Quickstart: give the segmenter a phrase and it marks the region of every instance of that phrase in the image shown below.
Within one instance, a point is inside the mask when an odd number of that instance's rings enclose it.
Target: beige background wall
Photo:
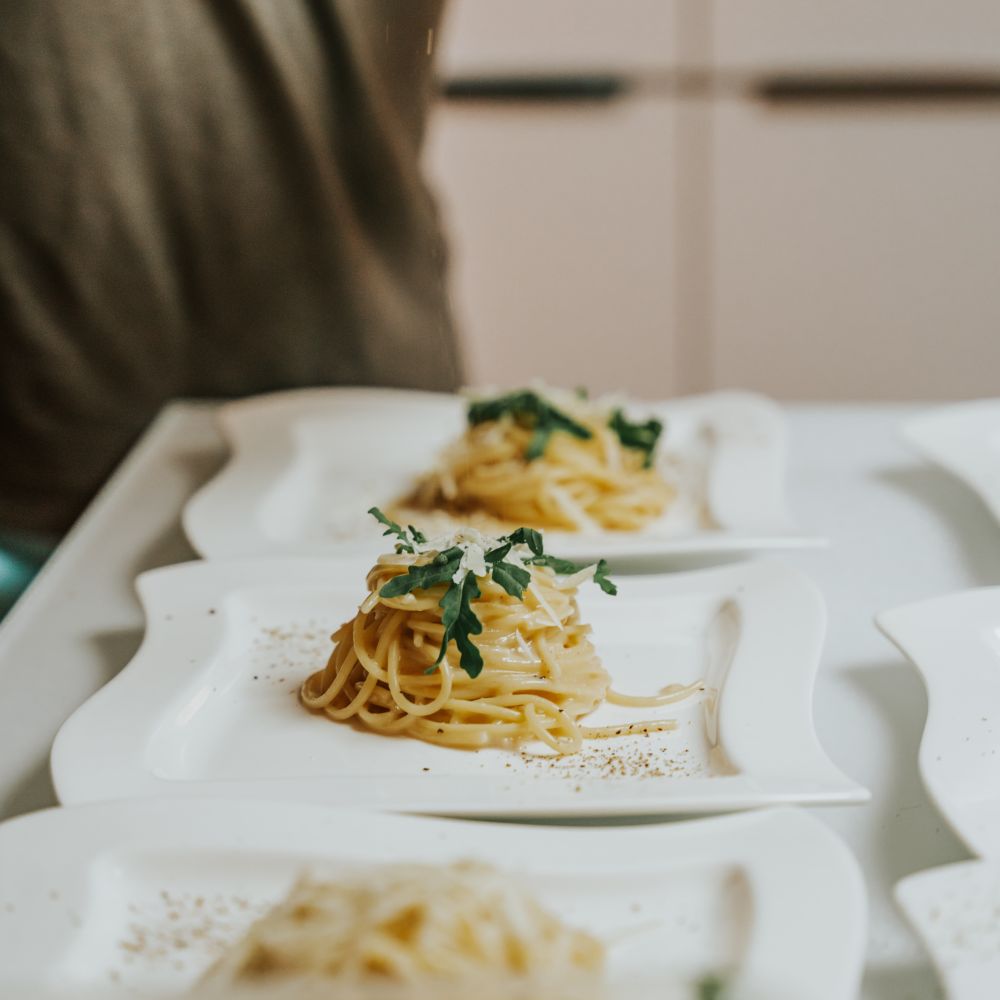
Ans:
[[[443,78],[614,74],[630,85],[611,100],[583,102],[440,101],[430,136],[427,165],[437,184],[453,240],[453,297],[466,342],[471,381],[505,385],[538,375],[554,382],[658,396],[740,384],[786,398],[845,399],[947,398],[1000,393],[1000,5],[973,0],[943,5],[901,0],[804,5],[795,0],[608,2],[576,0],[455,0],[438,45]],[[835,84],[824,100],[801,100],[801,85]]]

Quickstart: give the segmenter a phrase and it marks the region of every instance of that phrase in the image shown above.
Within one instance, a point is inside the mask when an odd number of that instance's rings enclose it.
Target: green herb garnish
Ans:
[[[524,455],[526,461],[532,461],[543,454],[552,435],[559,430],[583,440],[592,438],[591,431],[554,406],[536,392],[529,390],[519,390],[494,399],[477,401],[470,404],[467,416],[469,424],[473,426],[509,415],[520,425],[534,430]]]
[[[376,518],[378,522],[386,526],[387,530],[383,532],[383,536],[396,535],[395,552],[414,554],[414,544],[426,544],[426,538],[423,533],[415,529],[412,525],[405,529],[389,518],[378,507],[372,507],[367,512]]]
[[[466,551],[461,545],[454,545],[438,553],[427,563],[412,566],[382,586],[379,595],[386,598],[400,597],[415,590],[426,590],[440,584],[448,584],[440,602],[444,632],[437,658],[427,672],[433,672],[445,657],[449,644],[454,641],[460,653],[460,664],[470,677],[476,678],[483,669],[483,659],[471,636],[482,633],[482,625],[472,607],[472,602],[481,596],[476,574],[470,567],[462,571],[462,561]],[[521,600],[531,580],[530,572],[524,567],[531,565],[546,566],[561,576],[581,572],[584,566],[546,554],[542,534],[533,528],[522,527],[496,540],[497,544],[484,553],[485,575],[491,578],[511,596]],[[416,546],[426,544],[425,536],[411,526],[404,529],[374,506],[368,512],[388,529],[382,534],[396,537],[396,553],[416,554]],[[618,590],[607,576],[607,561],[601,560],[595,566],[593,581],[606,593],[614,595]],[[516,545],[525,545],[531,553],[511,561],[507,558]]]
[[[583,440],[589,439],[593,436],[590,430],[553,405],[537,392],[530,390],[519,390],[493,399],[476,401],[470,404],[467,416],[469,424],[473,426],[508,415],[521,426],[534,430],[524,454],[526,460],[531,461],[543,455],[552,436],[559,430]],[[618,437],[622,446],[644,452],[643,468],[651,468],[655,448],[663,429],[663,423],[655,418],[642,422],[629,422],[622,409],[616,408],[608,420],[608,426]],[[585,402],[588,398],[586,389],[579,387],[574,392],[578,399]]]
[[[651,468],[654,449],[663,430],[663,423],[655,418],[642,423],[633,423],[626,418],[623,411],[619,408],[613,412],[608,422],[610,429],[615,432],[623,446],[644,452],[643,468]]]
[[[460,652],[460,665],[470,677],[477,677],[483,668],[483,660],[478,648],[469,636],[481,634],[483,628],[471,605],[473,601],[481,596],[476,577],[472,571],[467,571],[461,583],[452,582],[439,602],[439,606],[443,609],[442,622],[445,628],[438,656],[429,672],[438,666],[445,657],[448,644],[454,640]]]
[[[552,556],[543,554],[526,561],[533,565],[547,566],[560,575],[570,575],[579,571],[582,567],[569,561]],[[599,586],[601,590],[610,595],[617,595],[617,588],[607,575],[607,561],[601,558],[595,566],[593,582]]]
[[[697,1000],[723,1000],[726,993],[726,984],[723,978],[714,974],[709,974],[700,979],[696,985],[697,991]]]

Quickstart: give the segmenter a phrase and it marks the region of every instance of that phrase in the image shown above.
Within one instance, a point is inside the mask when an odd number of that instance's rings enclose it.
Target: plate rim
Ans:
[[[975,856],[1000,859],[1000,808],[997,828],[992,836],[981,830],[949,793],[964,769],[955,754],[968,730],[960,729],[963,716],[973,723],[982,716],[982,691],[991,672],[1000,678],[1000,652],[991,654],[984,643],[977,641],[983,628],[1000,626],[1000,586],[988,586],[953,592],[885,610],[875,616],[875,625],[911,664],[923,680],[927,695],[928,708],[918,752],[918,768],[925,791],[952,831]],[[995,740],[1000,751],[1000,733]],[[1000,794],[995,797],[999,808]]]
[[[988,508],[996,520],[1000,521],[1000,472],[992,471],[998,466],[997,457],[975,432],[989,426],[1000,432],[1000,397],[984,397],[927,410],[903,421],[899,428],[901,436],[922,457],[948,472],[972,490]]]
[[[972,966],[973,962],[949,963],[938,946],[939,937],[931,933],[928,922],[922,919],[918,902],[929,894],[940,899],[943,890],[952,887],[956,879],[970,872],[974,874],[990,873],[1000,882],[1000,863],[993,859],[976,858],[918,871],[904,877],[894,884],[893,895],[897,905],[923,946],[930,959],[948,1000],[981,1000],[983,993],[977,988],[976,992],[961,987],[955,981],[955,971]],[[996,959],[1000,965],[1000,952]]]

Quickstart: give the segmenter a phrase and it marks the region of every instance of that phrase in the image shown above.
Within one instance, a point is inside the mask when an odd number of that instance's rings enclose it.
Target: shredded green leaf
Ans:
[[[613,596],[618,594],[616,585],[607,575],[608,568],[606,560],[600,559],[596,565],[593,579],[594,583],[598,585],[603,592]]]
[[[518,566],[502,561],[497,561],[492,565],[491,575],[494,581],[504,589],[509,595],[521,600],[523,596],[524,589],[530,584],[530,573]]]
[[[648,469],[652,466],[655,447],[663,430],[662,422],[654,418],[642,423],[629,421],[625,416],[621,408],[614,410],[608,423],[611,430],[618,436],[621,443],[624,447],[641,451],[644,455],[643,467]]]
[[[534,430],[524,455],[526,461],[532,461],[544,454],[551,436],[559,430],[584,440],[592,438],[592,432],[532,390],[519,390],[493,399],[476,401],[470,404],[467,416],[469,424],[473,426],[509,415],[521,426]]]
[[[442,584],[447,586],[440,602],[444,632],[437,658],[427,672],[432,673],[443,661],[450,643],[454,641],[460,653],[460,664],[470,677],[476,678],[483,669],[483,659],[471,637],[482,633],[482,626],[471,604],[481,596],[476,575],[470,568],[460,573],[464,549],[456,545],[435,554],[429,562],[408,567],[407,572],[394,577],[381,587],[379,594],[386,598],[400,597],[415,590],[427,590]],[[525,590],[531,583],[531,574],[524,566],[530,565],[547,566],[560,575],[572,575],[586,567],[544,553],[544,541],[540,531],[522,526],[508,535],[497,539],[497,545],[485,553],[487,574],[511,596],[523,601]],[[426,537],[411,526],[404,529],[384,515],[377,507],[368,512],[388,528],[383,534],[396,536],[396,553],[416,554],[415,545],[426,545]],[[607,563],[602,559],[595,565],[593,580],[606,593],[614,595],[618,590],[607,576]],[[532,555],[519,559],[524,565],[507,560],[516,545],[525,545]]]
[[[544,550],[543,535],[535,529],[524,527],[520,527],[506,537],[513,544],[526,544],[533,554],[537,556],[542,554]]]
[[[585,441],[593,436],[591,431],[533,390],[519,390],[494,398],[470,403],[467,416],[469,424],[473,426],[508,415],[520,425],[533,430],[524,454],[526,460],[531,461],[543,455],[553,434],[561,430]],[[655,448],[663,430],[663,423],[655,418],[642,422],[629,421],[621,408],[616,408],[608,420],[608,426],[618,437],[623,446],[644,453],[643,468],[652,467]],[[578,387],[574,393],[581,401],[588,398],[586,389]]]
[[[458,570],[462,554],[462,549],[454,547],[436,555],[429,563],[409,567],[407,573],[395,577],[384,585],[380,591],[381,595],[388,598],[402,596],[416,589],[429,589],[441,583],[451,582]]]
[[[397,553],[414,553],[413,542],[424,543],[426,539],[423,534],[417,531],[411,526],[407,529],[402,528],[399,524],[390,519],[377,507],[372,507],[367,512],[373,516],[379,523],[386,526],[386,531],[382,532],[384,536],[396,536],[395,549]]]

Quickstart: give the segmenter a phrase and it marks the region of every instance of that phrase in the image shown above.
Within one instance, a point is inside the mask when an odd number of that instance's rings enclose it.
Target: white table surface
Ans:
[[[842,836],[863,865],[870,896],[869,952],[862,997],[872,1000],[927,1000],[941,996],[932,970],[890,898],[892,885],[906,874],[968,857],[924,794],[917,770],[917,750],[926,711],[926,698],[919,676],[874,629],[871,618],[878,610],[941,593],[1000,582],[1000,530],[976,497],[956,481],[910,454],[897,435],[897,425],[919,408],[896,405],[789,406],[791,437],[789,492],[792,509],[804,529],[829,536],[832,548],[782,555],[812,576],[827,596],[830,628],[814,700],[819,735],[835,763],[874,793],[869,805],[812,810]],[[47,763],[51,740],[62,721],[126,663],[138,646],[144,623],[131,583],[140,571],[195,557],[180,531],[179,514],[187,497],[222,465],[226,454],[207,404],[176,403],[166,408],[0,628],[0,819],[55,804]]]

